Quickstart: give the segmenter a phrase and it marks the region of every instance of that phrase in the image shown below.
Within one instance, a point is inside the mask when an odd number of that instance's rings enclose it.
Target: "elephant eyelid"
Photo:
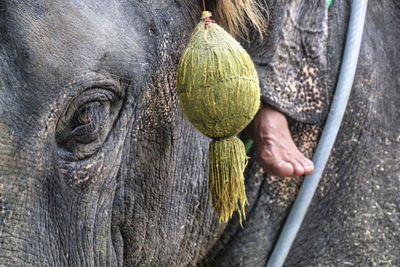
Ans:
[[[81,95],[80,96],[75,98],[70,105],[66,112],[64,117],[69,118],[70,118],[87,103],[96,102],[108,102],[106,101],[113,102],[118,101],[121,97],[118,95],[112,90],[105,89],[101,88],[89,88],[88,90]]]

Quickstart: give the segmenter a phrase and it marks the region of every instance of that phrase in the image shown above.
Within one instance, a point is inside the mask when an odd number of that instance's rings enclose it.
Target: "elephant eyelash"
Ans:
[[[101,108],[106,109],[103,107],[107,107],[107,103],[95,101],[87,104],[79,108],[76,114],[76,119],[77,127],[83,126],[85,125],[89,125],[93,128],[97,127],[101,121],[103,115],[102,112]]]
[[[93,119],[97,119],[96,118],[99,113],[98,111],[96,112],[93,107],[90,107],[88,108],[85,107],[78,110],[78,115],[77,119],[79,123],[83,124],[87,124],[92,122]],[[94,102],[97,103],[99,102]]]
[[[77,110],[74,121],[74,126],[71,132],[71,135],[74,136],[77,141],[81,141],[82,143],[86,143],[94,139],[98,136],[103,124],[106,119],[107,113],[109,113],[109,103],[105,102],[101,102],[95,101],[84,105]]]
[[[77,109],[74,116],[72,125],[71,135],[79,142],[84,143],[88,143],[94,140],[100,135],[102,130],[110,115],[110,110],[112,102],[107,100],[101,100],[99,101],[94,101],[86,103]]]

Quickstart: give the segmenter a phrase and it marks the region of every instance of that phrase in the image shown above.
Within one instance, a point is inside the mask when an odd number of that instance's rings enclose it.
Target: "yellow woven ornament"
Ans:
[[[177,75],[177,88],[182,109],[185,115],[197,129],[205,135],[213,139],[209,148],[209,190],[211,194],[213,204],[220,221],[227,222],[232,215],[234,210],[238,210],[240,221],[245,214],[245,206],[247,202],[245,191],[243,174],[247,161],[244,145],[235,135],[244,129],[253,118],[260,106],[260,93],[258,77],[254,66],[250,57],[240,44],[222,28],[209,19],[211,13],[206,11],[203,14],[203,20],[197,25],[185,50],[180,60]]]

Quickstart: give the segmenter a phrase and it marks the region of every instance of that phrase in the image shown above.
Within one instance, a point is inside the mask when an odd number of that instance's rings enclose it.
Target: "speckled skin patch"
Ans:
[[[308,123],[315,123],[323,121],[325,119],[329,106],[329,96],[327,88],[327,73],[326,44],[328,33],[326,19],[327,14],[323,5],[320,4],[306,11],[300,9],[295,4],[289,9],[282,13],[283,15],[279,20],[281,30],[270,37],[270,42],[274,42],[273,53],[269,52],[255,56],[256,67],[259,75],[262,95],[262,100],[276,108],[291,118],[298,121]],[[301,16],[303,20],[299,20]]]

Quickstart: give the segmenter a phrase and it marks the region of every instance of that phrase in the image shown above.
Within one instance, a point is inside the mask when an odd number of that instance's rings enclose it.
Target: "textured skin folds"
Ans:
[[[237,214],[226,224],[219,224],[209,199],[207,158],[210,139],[199,133],[184,116],[179,107],[175,69],[201,13],[201,5],[195,1],[133,1],[123,0],[19,1],[0,0],[0,266],[264,266],[300,184],[302,178],[280,178],[262,174],[255,155],[251,154],[245,173],[246,194],[249,203],[242,229]],[[400,193],[399,81],[400,6],[396,0],[369,1],[363,42],[353,90],[343,124],[322,181],[286,263],[287,266],[399,266]],[[323,0],[267,1],[270,18],[268,33],[262,41],[252,30],[249,41],[241,41],[255,63],[260,79],[263,99],[289,116],[291,132],[301,151],[311,157],[323,124],[302,124],[323,121],[338,74],[349,12],[349,1],[335,0],[327,14]],[[209,7],[218,6],[210,0]]]

